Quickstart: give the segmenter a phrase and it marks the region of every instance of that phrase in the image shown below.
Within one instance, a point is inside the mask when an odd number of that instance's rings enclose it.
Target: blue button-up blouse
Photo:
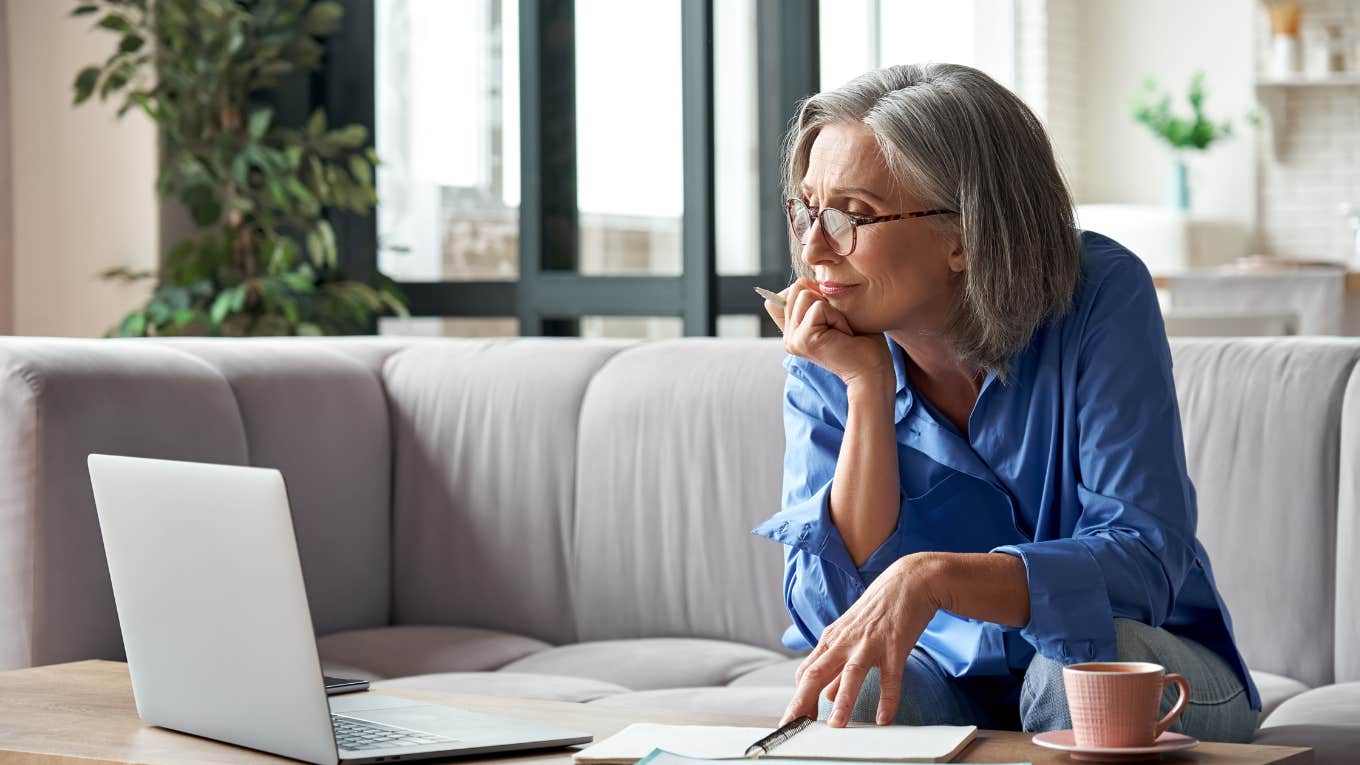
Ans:
[[[1014,358],[1006,381],[987,375],[964,434],[911,389],[903,349],[885,335],[896,370],[895,418],[901,492],[897,529],[861,567],[854,564],[829,514],[829,496],[848,411],[845,384],[832,373],[800,357],[787,356],[784,413],[786,439],[781,510],[753,532],[786,545],[785,601],[793,623],[782,639],[792,649],[812,648],[825,628],[847,610],[879,573],[898,558],[918,551],[997,552],[1019,556],[1027,569],[1031,621],[1020,630],[939,611],[917,643],[951,675],[1004,675],[1027,666],[1035,651],[1065,664],[1117,659],[1114,618],[1125,616],[1207,645],[1239,673],[1256,710],[1260,700],[1234,641],[1230,615],[1216,587],[1208,555],[1196,538],[1196,496],[1187,469],[1169,347],[1152,279],[1140,260],[1116,242],[1092,232],[1082,233],[1082,276],[1069,313],[1038,328],[1027,348]]]

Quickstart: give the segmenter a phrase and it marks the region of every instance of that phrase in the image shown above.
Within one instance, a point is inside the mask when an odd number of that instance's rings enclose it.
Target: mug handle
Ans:
[[[1174,683],[1179,687],[1180,693],[1179,698],[1168,713],[1156,724],[1155,736],[1159,738],[1182,713],[1188,701],[1190,690],[1188,680],[1182,675],[1174,673],[1167,673],[1163,680],[1163,688]]]

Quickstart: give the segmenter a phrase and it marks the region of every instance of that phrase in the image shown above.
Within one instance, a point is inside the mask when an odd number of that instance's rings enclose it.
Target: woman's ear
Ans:
[[[947,260],[948,266],[951,272],[958,274],[963,273],[967,268],[967,260],[961,242],[958,238],[951,238],[950,243],[951,248]]]

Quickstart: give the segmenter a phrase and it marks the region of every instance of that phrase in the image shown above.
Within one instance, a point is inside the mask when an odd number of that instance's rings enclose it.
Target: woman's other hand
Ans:
[[[806,359],[834,373],[849,386],[860,380],[886,381],[895,386],[891,356],[882,334],[857,334],[840,311],[834,308],[811,279],[802,278],[778,294],[787,302],[783,308],[768,300],[763,305],[783,333],[785,350],[789,353]]]
[[[834,705],[828,723],[834,728],[847,724],[868,670],[879,667],[881,693],[875,720],[879,725],[889,724],[896,718],[905,663],[920,636],[941,606],[935,590],[940,571],[939,560],[927,552],[902,557],[886,569],[842,616],[826,627],[816,648],[800,665],[796,673],[797,687],[781,721],[781,725],[802,715],[816,718],[818,714],[818,696],[823,693]]]

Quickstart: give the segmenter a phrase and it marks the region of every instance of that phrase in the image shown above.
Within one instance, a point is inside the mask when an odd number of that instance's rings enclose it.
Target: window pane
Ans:
[[[447,336],[470,337],[514,337],[519,335],[519,320],[512,317],[480,318],[458,318],[416,317],[404,319],[393,317],[380,317],[377,334],[389,336]]]
[[[579,271],[589,274],[640,274],[677,275],[682,272],[681,219],[683,208],[680,0],[577,0],[575,7],[576,44],[577,188],[581,230]]]
[[[1014,0],[952,0],[946,3],[935,0],[841,0],[820,5],[820,73],[822,89],[836,88],[865,71],[895,64],[942,62],[962,64],[981,69],[1005,86],[1015,87]]]
[[[389,276],[402,281],[515,280],[518,267],[519,143],[518,0],[375,0],[376,149],[382,162],[377,169],[379,268]]]
[[[684,333],[683,320],[678,317],[618,317],[614,316],[602,317],[597,316],[593,317],[587,316],[580,319],[580,336],[584,338],[617,338],[668,339],[682,337]]]
[[[717,271],[724,275],[754,274],[759,272],[759,195],[758,191],[756,13],[755,0],[724,0],[714,4],[714,78],[716,250]]]

